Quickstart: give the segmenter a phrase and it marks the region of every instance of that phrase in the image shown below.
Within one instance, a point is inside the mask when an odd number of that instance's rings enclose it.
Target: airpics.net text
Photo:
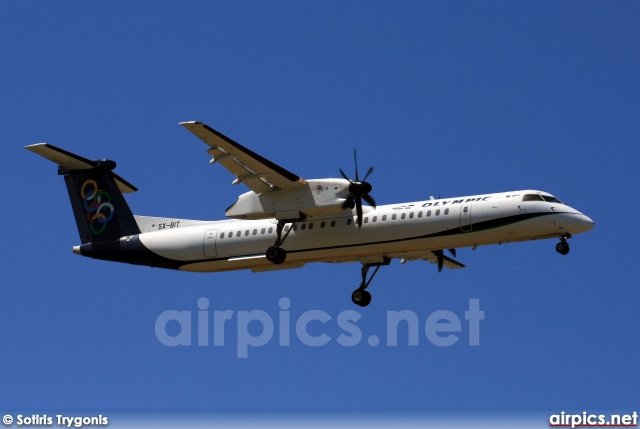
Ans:
[[[210,346],[221,347],[225,346],[225,336],[235,326],[237,357],[248,358],[250,347],[260,347],[277,341],[277,345],[286,347],[292,344],[292,332],[299,343],[311,347],[321,347],[333,342],[341,346],[350,347],[359,345],[365,336],[357,323],[363,317],[357,310],[343,310],[334,318],[324,310],[309,310],[295,316],[291,314],[291,300],[285,296],[279,299],[276,318],[262,310],[212,310],[208,298],[202,297],[197,300],[197,310],[166,310],[159,314],[155,321],[155,336],[163,346],[192,346],[193,340],[200,347]],[[397,347],[400,334],[407,346],[418,346],[423,334],[429,343],[439,347],[449,347],[459,342],[460,336],[466,325],[469,346],[480,346],[480,323],[485,317],[478,298],[471,298],[462,318],[450,310],[437,310],[430,313],[422,324],[417,313],[411,310],[391,310],[386,312],[386,346]],[[365,338],[370,347],[381,345],[380,336],[372,334]],[[336,324],[340,334],[336,336],[335,328],[330,323]],[[333,338],[328,332],[333,332]]]

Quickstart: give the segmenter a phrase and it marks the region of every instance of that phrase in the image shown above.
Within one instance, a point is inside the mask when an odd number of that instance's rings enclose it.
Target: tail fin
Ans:
[[[121,192],[135,192],[137,189],[112,171],[117,164],[113,161],[107,160],[95,161],[89,160],[46,143],[40,143],[24,147],[50,160],[59,165],[58,174],[64,176],[71,203],[82,244],[92,242],[113,241],[125,236],[139,234],[140,230],[124,197]]]

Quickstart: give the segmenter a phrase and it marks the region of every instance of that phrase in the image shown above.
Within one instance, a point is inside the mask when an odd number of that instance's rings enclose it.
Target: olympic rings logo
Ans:
[[[111,202],[111,195],[105,191],[99,190],[96,181],[90,179],[84,182],[80,190],[89,223],[90,229],[93,234],[98,235],[102,233],[106,228],[106,224],[114,217],[114,208]]]

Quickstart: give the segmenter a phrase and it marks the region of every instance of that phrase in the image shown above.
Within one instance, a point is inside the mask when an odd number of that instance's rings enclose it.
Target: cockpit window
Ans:
[[[522,201],[544,201],[544,199],[538,194],[525,194]]]
[[[553,203],[563,204],[561,201],[554,197],[549,195],[542,195],[542,197],[545,201]]]
[[[563,204],[561,201],[554,197],[550,195],[530,194],[525,194],[522,201],[543,201],[553,203]]]

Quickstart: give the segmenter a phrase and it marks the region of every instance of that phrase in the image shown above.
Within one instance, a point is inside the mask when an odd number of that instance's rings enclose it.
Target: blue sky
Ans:
[[[542,412],[634,409],[640,396],[638,287],[637,178],[639,120],[640,6],[635,2],[112,2],[4,2],[0,16],[0,137],[6,154],[1,174],[5,187],[2,286],[0,290],[0,407],[7,409],[66,409],[341,410],[353,408],[428,412]],[[564,258],[554,251],[555,241],[544,241],[458,250],[458,258],[468,269],[440,272],[427,262],[397,263],[381,269],[372,285],[373,303],[364,310],[352,305],[350,295],[360,281],[358,264],[311,264],[302,269],[268,273],[191,274],[91,260],[73,254],[70,247],[80,243],[63,182],[53,165],[21,147],[44,141],[89,158],[116,159],[118,173],[141,190],[127,197],[134,213],[195,219],[222,219],[225,210],[245,188],[231,185],[233,177],[219,166],[210,166],[206,147],[177,122],[198,119],[304,178],[339,177],[338,166],[351,174],[353,149],[357,147],[361,170],[374,165],[372,196],[380,204],[531,188],[548,191],[596,220],[596,229],[571,239],[572,252]],[[248,359],[237,358],[235,315],[223,347],[197,347],[176,347],[162,346],[153,329],[158,315],[170,309],[196,313],[202,296],[210,301],[209,310],[264,311],[278,322],[280,298],[289,298],[291,323],[310,309],[330,314],[331,322],[309,324],[309,332],[333,337],[327,346],[310,347],[293,338],[289,347],[279,346],[276,337],[267,345],[250,349]],[[434,310],[452,311],[463,321],[459,341],[449,348],[431,345],[421,328],[419,346],[409,346],[402,332],[396,348],[385,345],[387,311],[413,310],[422,325]],[[352,348],[337,344],[339,313],[357,309],[364,340]],[[484,312],[480,346],[471,347],[464,312],[477,297]],[[383,339],[376,348],[365,341],[373,333]]]

